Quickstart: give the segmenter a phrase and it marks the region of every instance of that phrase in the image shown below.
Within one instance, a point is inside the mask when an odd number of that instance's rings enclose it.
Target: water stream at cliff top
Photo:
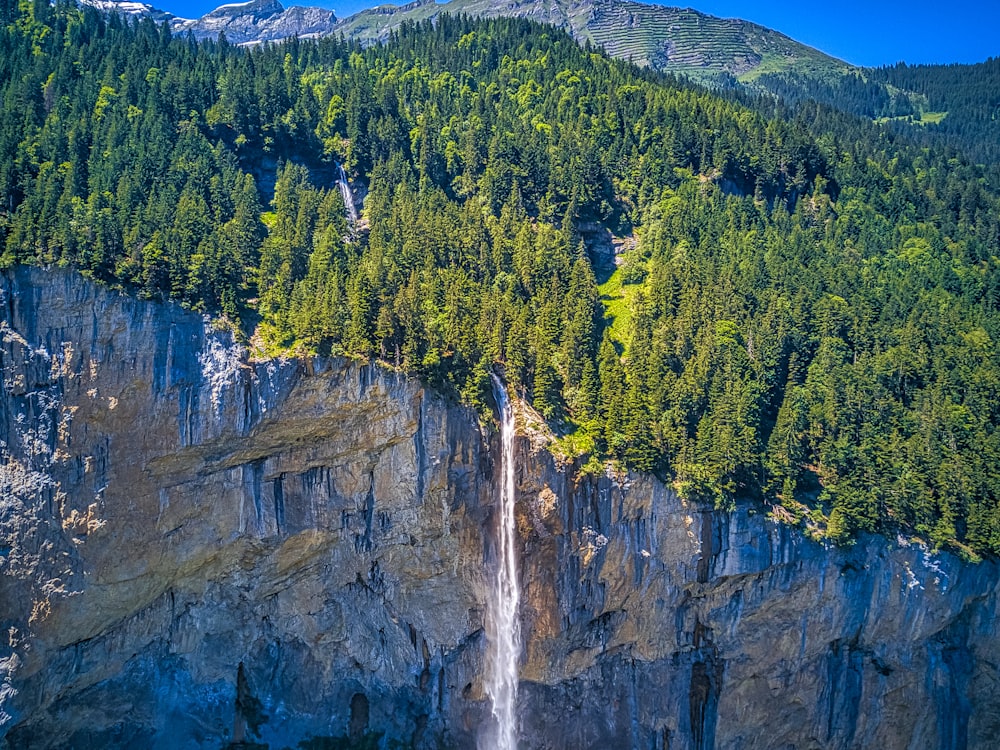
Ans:
[[[336,182],[340,190],[348,217],[351,223],[357,222],[359,217],[357,210],[346,174],[341,164],[337,163],[338,175]]]
[[[492,702],[492,712],[497,724],[497,733],[491,750],[517,750],[515,710],[518,684],[518,663],[521,646],[518,614],[520,594],[517,577],[514,460],[514,413],[506,390],[502,382],[494,375],[493,390],[500,414],[500,428],[502,449],[499,517],[496,526],[497,567],[487,607],[487,632],[489,636],[488,677],[486,688]]]

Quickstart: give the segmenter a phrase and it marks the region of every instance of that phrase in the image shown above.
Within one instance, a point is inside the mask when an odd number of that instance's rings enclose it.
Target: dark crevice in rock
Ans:
[[[273,480],[273,495],[275,519],[276,531],[279,536],[285,525],[284,481],[286,475],[282,473]]]
[[[695,660],[692,664],[688,699],[689,717],[692,745],[693,750],[712,750],[715,746],[716,729],[718,720],[718,708],[723,683],[724,663],[714,642],[712,628],[701,622],[696,616],[692,636],[692,644],[695,650],[693,655]]]
[[[264,460],[260,459],[251,463],[250,465],[252,488],[252,497],[255,514],[255,518],[258,532],[263,532],[263,506],[262,502],[263,488]]]
[[[235,716],[233,738],[234,743],[244,742],[249,737],[256,738],[260,737],[260,726],[268,722],[269,716],[264,711],[263,705],[251,689],[243,662],[238,664],[236,687]]]
[[[851,745],[857,724],[858,712],[862,700],[864,656],[856,636],[850,639],[838,639],[830,643],[827,659],[827,674],[825,683],[826,721],[826,741],[838,746],[847,747]]]
[[[354,536],[355,551],[358,553],[368,553],[372,551],[374,545],[372,531],[373,533],[373,520],[375,501],[375,483],[374,468],[369,472],[369,488],[367,493],[362,511],[364,526],[364,531]]]
[[[425,482],[425,474],[427,470],[427,460],[424,442],[425,402],[425,394],[420,392],[416,406],[417,422],[417,427],[413,438],[417,469],[416,490],[417,503],[424,504]]]
[[[369,702],[364,693],[357,693],[352,696],[350,704],[349,735],[353,740],[357,740],[368,730],[369,722]]]
[[[700,540],[701,546],[700,555],[697,562],[697,581],[700,583],[707,583],[709,579],[714,538],[713,527],[714,514],[709,511],[700,513],[701,519],[701,533]]]
[[[695,750],[712,750],[715,746],[715,728],[717,719],[719,678],[713,664],[697,660],[692,667],[689,694],[689,714],[692,736],[692,745]]]

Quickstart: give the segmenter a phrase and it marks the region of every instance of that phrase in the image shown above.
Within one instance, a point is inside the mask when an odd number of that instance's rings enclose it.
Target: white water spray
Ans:
[[[517,578],[514,458],[514,413],[505,388],[499,378],[493,375],[493,391],[500,413],[502,454],[499,517],[497,524],[497,568],[487,609],[489,645],[489,676],[486,688],[492,702],[492,712],[497,724],[497,734],[490,750],[517,750],[515,710],[518,684],[518,666],[521,644],[518,614],[520,593]]]
[[[338,175],[336,182],[340,190],[350,223],[356,223],[359,217],[347,178],[346,174],[341,164],[337,163]]]

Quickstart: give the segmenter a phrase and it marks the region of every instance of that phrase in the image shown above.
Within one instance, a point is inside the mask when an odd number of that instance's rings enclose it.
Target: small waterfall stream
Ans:
[[[493,391],[500,414],[502,452],[499,517],[496,527],[497,566],[487,609],[489,645],[489,670],[486,688],[492,702],[492,712],[497,724],[495,738],[490,750],[517,750],[517,724],[515,712],[518,683],[518,664],[521,647],[519,620],[519,603],[520,595],[517,572],[516,545],[514,454],[514,413],[506,389],[498,377],[493,376]]]
[[[353,195],[344,170],[342,165],[338,162],[337,165],[338,174],[336,182],[341,193],[350,224],[357,223],[359,217],[357,209],[355,205]]]

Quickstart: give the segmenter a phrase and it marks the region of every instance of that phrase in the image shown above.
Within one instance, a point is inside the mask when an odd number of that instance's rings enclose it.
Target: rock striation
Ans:
[[[0,280],[0,719],[0,748],[473,747],[490,710],[484,691],[484,604],[492,547],[499,441],[467,408],[448,402],[409,377],[371,365],[326,359],[251,361],[229,332],[175,306],[134,300],[65,272],[16,267]],[[748,505],[730,514],[684,503],[668,487],[650,477],[581,476],[523,438],[518,441],[518,527],[524,644],[519,701],[522,748],[988,748],[1000,734],[1000,648],[996,620],[1000,570],[992,560],[974,566],[902,541],[867,538],[848,550],[824,548]]]
[[[133,0],[77,0],[82,5],[90,6],[108,14],[117,14],[127,19],[149,18],[158,23],[168,23],[172,32],[179,35],[190,34],[199,40],[216,39],[223,33],[230,44],[251,45],[269,42],[276,42],[294,37],[313,38],[334,33],[338,20],[334,12],[325,8],[296,6],[286,8],[277,0],[253,0],[222,5],[197,19],[181,18],[146,3]]]
[[[307,38],[331,34],[337,22],[335,12],[323,8],[296,6],[285,8],[276,0],[248,0],[250,2],[223,5],[198,19],[191,20],[177,19],[171,22],[172,31],[177,34],[191,33],[198,39],[217,39],[223,32],[230,43],[249,44],[277,41],[293,37]]]

